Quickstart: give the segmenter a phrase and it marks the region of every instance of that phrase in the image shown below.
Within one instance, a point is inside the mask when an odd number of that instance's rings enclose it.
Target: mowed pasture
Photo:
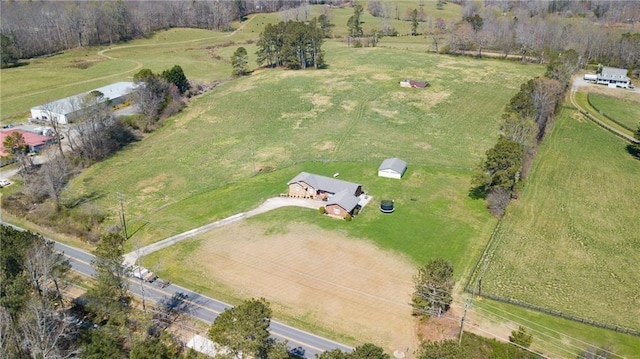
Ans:
[[[640,162],[629,155],[625,149],[626,143],[570,110],[564,109],[553,130],[540,149],[525,187],[519,199],[511,204],[496,236],[497,250],[483,278],[483,291],[541,306],[600,322],[639,330],[640,271],[637,264],[640,259],[639,224],[638,220],[640,189],[637,185],[640,174]]]
[[[131,249],[255,207],[268,198],[286,191],[286,182],[302,170],[330,176],[338,171],[342,179],[359,182],[376,200],[350,223],[320,216],[313,210],[280,210],[264,215],[264,220],[277,229],[291,220],[295,229],[312,225],[321,236],[359,242],[363,240],[381,249],[381,256],[400,256],[416,267],[432,258],[441,257],[453,261],[458,279],[462,277],[486,241],[496,221],[485,211],[483,201],[469,199],[467,193],[474,168],[484,153],[496,141],[502,108],[523,82],[539,74],[543,68],[495,60],[480,60],[425,54],[408,54],[402,50],[380,49],[349,49],[337,41],[326,44],[328,68],[317,71],[259,70],[250,76],[226,82],[210,92],[193,100],[187,108],[141,142],[132,145],[111,158],[90,168],[74,180],[64,196],[69,200],[87,197],[104,210],[117,214],[117,192],[124,195],[128,227],[133,235],[127,245]],[[201,240],[177,245],[144,261],[170,281],[192,285],[201,291],[237,301],[250,294],[221,290],[217,283],[231,281],[212,268],[200,273],[211,281],[188,282],[191,274],[183,264],[186,257],[172,256],[189,248],[205,258],[211,247],[202,235]],[[346,331],[322,320],[323,315],[287,317],[286,310],[279,310],[278,316],[322,332],[343,333],[360,341],[358,324]],[[398,156],[408,161],[411,167],[402,181],[377,178],[377,167],[385,157]],[[425,90],[399,88],[399,81],[404,78],[426,79],[432,85]],[[395,198],[398,208],[392,216],[384,216],[377,210],[377,199]],[[386,347],[396,341],[379,332],[367,335]],[[332,256],[322,256],[328,268],[339,264]],[[278,308],[278,296],[265,294]],[[302,306],[296,313],[313,310]],[[410,299],[403,294],[400,299],[406,304]],[[322,303],[305,302],[321,308]]]
[[[69,200],[84,196],[97,197],[99,207],[116,210],[116,192],[124,194],[128,214],[146,226],[135,236],[144,244],[255,207],[265,199],[283,192],[287,181],[297,174],[296,163],[349,163],[345,167],[368,173],[368,177],[343,177],[369,185],[381,160],[393,156],[403,158],[416,168],[423,167],[457,172],[456,194],[465,198],[473,168],[497,137],[501,110],[522,82],[540,72],[541,68],[491,60],[475,60],[426,54],[407,54],[401,51],[385,49],[347,49],[338,44],[328,44],[327,51],[328,69],[303,71],[267,70],[223,84],[213,91],[193,100],[186,109],[142,142],[131,146],[112,158],[90,168],[74,180],[65,195]],[[398,82],[405,77],[428,80],[432,85],[425,90],[399,88]],[[482,203],[471,201],[474,210],[482,211]],[[443,182],[444,189],[451,186],[451,182]]]
[[[224,32],[196,29],[172,29],[161,31],[146,39],[138,39],[110,46],[92,47],[67,50],[52,56],[30,59],[27,66],[0,70],[2,76],[0,96],[0,123],[23,121],[27,119],[31,107],[94,89],[114,82],[131,80],[134,73],[143,67],[159,73],[179,63],[188,78],[203,81],[211,81],[230,78],[229,58],[238,46],[245,46],[250,51],[250,68],[255,68],[255,46],[249,44],[255,42],[266,24],[296,18],[296,13],[291,10],[286,12],[249,15],[246,21],[231,23],[232,31]],[[346,22],[353,13],[353,8],[331,8],[321,5],[309,7],[308,18],[315,17],[326,12],[334,25],[333,34],[338,42],[347,34]],[[404,20],[408,9],[419,8],[419,1],[397,1],[399,20],[395,18],[395,7],[389,24],[397,29],[402,36],[410,33],[410,22]],[[437,10],[434,2],[426,2],[424,8],[428,22],[440,17],[449,22],[459,17],[460,5],[447,3],[442,10]],[[382,24],[382,18],[373,17],[365,8],[362,18],[364,31],[376,30]],[[401,41],[402,37],[387,39],[392,42]]]

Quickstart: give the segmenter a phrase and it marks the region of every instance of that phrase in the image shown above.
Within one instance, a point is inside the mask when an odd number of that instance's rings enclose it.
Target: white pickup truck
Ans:
[[[145,281],[150,283],[154,282],[157,278],[157,276],[152,272],[145,268],[138,266],[134,266],[131,270],[131,275],[135,278],[141,279]]]

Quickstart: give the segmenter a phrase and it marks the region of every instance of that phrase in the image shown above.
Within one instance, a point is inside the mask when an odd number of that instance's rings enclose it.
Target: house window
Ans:
[[[339,215],[340,213],[340,209],[338,207],[334,207],[333,212],[334,214]]]

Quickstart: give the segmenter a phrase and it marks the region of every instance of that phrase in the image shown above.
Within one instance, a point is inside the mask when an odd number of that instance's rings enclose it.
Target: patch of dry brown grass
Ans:
[[[255,224],[245,222],[214,230],[202,236],[206,238],[191,260],[184,265],[195,271],[204,271],[211,280],[210,285],[217,283],[233,288],[243,297],[265,297],[272,303],[275,310],[293,317],[300,317],[336,332],[344,333],[361,341],[378,343],[390,351],[400,348],[416,348],[416,333],[409,303],[413,288],[412,279],[415,269],[412,263],[398,255],[378,248],[369,242],[350,238],[338,232],[323,230],[314,226],[293,224],[287,226]]]

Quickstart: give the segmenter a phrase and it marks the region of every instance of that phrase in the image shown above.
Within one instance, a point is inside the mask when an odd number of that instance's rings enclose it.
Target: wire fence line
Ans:
[[[608,114],[601,110],[596,106],[593,103],[591,99],[591,93],[587,93],[587,101],[591,107],[592,107],[600,113],[600,114],[616,124],[632,133],[634,132],[634,129],[633,129],[617,120]]]
[[[621,132],[605,123],[601,121],[580,106],[575,99],[575,90],[572,90],[570,96],[571,101],[573,105],[577,108],[579,112],[585,116],[588,119],[592,121],[604,129],[621,138],[632,143],[640,143],[637,139],[622,132]],[[588,97],[587,100],[589,102]]]
[[[499,240],[495,239],[502,222],[502,218],[500,218],[491,234],[489,239],[482,253],[479,257],[464,287],[464,291],[473,295],[477,295],[504,303],[515,305],[524,308],[533,310],[561,318],[570,320],[597,327],[640,337],[640,331],[633,329],[604,323],[574,315],[565,313],[554,309],[532,304],[526,302],[511,298],[504,297],[494,294],[482,292],[482,279],[493,258],[495,251],[499,245]]]
[[[464,287],[465,292],[495,300],[499,302],[506,303],[548,314],[557,317],[597,327],[640,337],[640,331],[633,329],[604,323],[574,315],[565,313],[554,309],[532,304],[512,298],[503,297],[495,294],[487,293],[482,293],[482,279],[486,270],[490,264],[496,249],[499,245],[499,240],[494,239],[502,223],[502,218],[500,218],[489,238],[482,253],[479,257]],[[633,143],[637,143],[639,141],[605,124],[577,105],[572,91],[571,99],[576,108],[585,116],[603,128],[620,137]],[[588,98],[589,105],[593,106],[589,100]]]
[[[503,297],[487,293],[482,293],[481,296],[487,298],[501,302],[506,303],[533,310],[561,318],[566,319],[585,324],[622,333],[640,337],[640,331],[629,328],[603,323],[593,320],[565,313],[552,309],[524,302],[516,299]],[[472,293],[472,288],[465,287],[465,291]]]

